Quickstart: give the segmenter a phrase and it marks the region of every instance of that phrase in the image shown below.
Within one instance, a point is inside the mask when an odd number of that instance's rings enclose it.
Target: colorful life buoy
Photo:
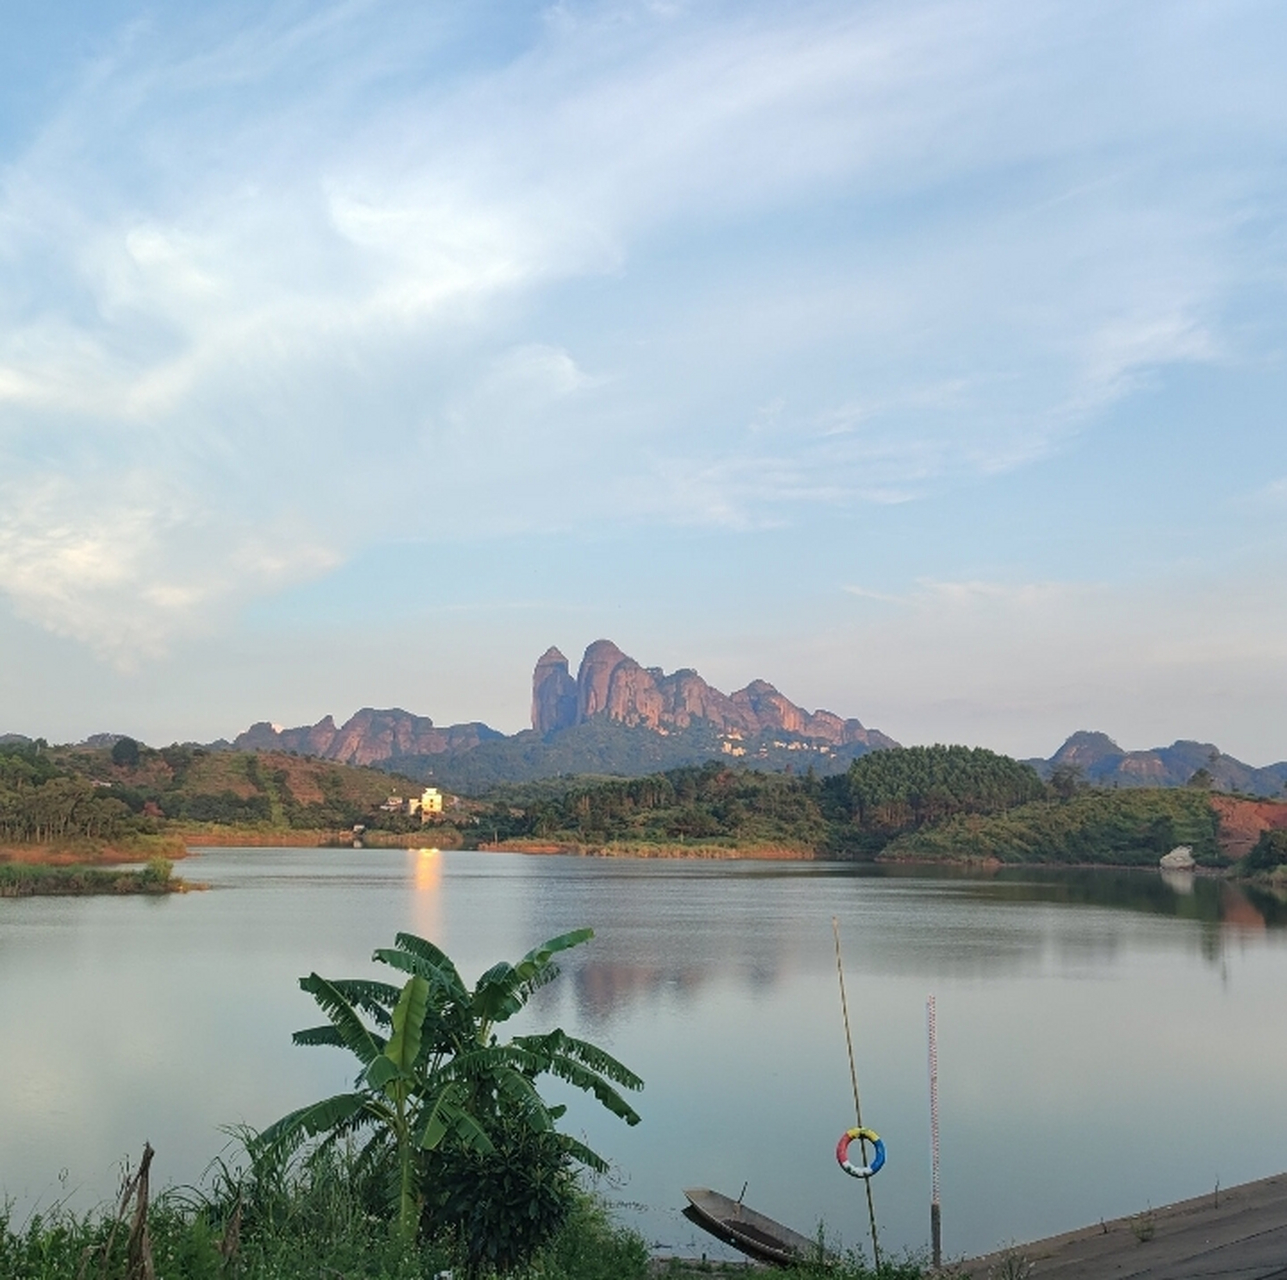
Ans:
[[[836,1158],[842,1169],[851,1176],[862,1178],[870,1178],[882,1168],[886,1159],[886,1151],[884,1141],[874,1131],[863,1128],[851,1128],[842,1135],[836,1147]],[[851,1163],[848,1157],[849,1146],[853,1140],[863,1140],[874,1144],[874,1152],[869,1165],[857,1166]]]

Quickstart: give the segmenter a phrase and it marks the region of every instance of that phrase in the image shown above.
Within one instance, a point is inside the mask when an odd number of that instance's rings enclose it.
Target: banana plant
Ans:
[[[422,1199],[417,1152],[431,1152],[447,1141],[489,1155],[501,1121],[515,1121],[533,1132],[549,1133],[565,1108],[544,1103],[534,1083],[543,1073],[555,1076],[588,1093],[631,1126],[640,1120],[618,1089],[642,1089],[642,1080],[603,1049],[558,1030],[499,1041],[494,1028],[521,1010],[533,993],[558,976],[554,956],[593,937],[593,930],[582,929],[550,939],[513,965],[501,961],[482,975],[471,991],[445,953],[428,941],[410,933],[397,933],[394,947],[377,950],[372,958],[408,975],[402,986],[366,980],[327,980],[314,973],[299,981],[327,1016],[328,1023],[294,1033],[295,1044],[341,1046],[357,1056],[360,1066],[354,1089],[293,1111],[262,1131],[256,1145],[262,1149],[290,1149],[321,1134],[325,1145],[368,1128],[373,1130],[362,1155],[374,1159],[391,1146],[395,1161],[396,1222],[400,1236],[409,1242],[416,1233]],[[601,1172],[608,1167],[599,1155],[568,1135],[559,1134],[560,1146],[571,1158]]]

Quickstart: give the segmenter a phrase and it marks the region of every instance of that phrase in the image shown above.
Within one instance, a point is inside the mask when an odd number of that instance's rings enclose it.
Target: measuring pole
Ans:
[[[857,1127],[862,1129],[861,1107],[846,995],[837,918],[833,916],[833,927],[843,1019],[846,1037]],[[876,1269],[881,1268],[874,1203],[870,1176],[863,1179],[866,1193],[873,1249],[873,1258]],[[866,1139],[859,1138],[864,1166],[867,1162]]]
[[[927,1000],[928,1061],[929,1075],[932,1191],[930,1211],[931,1221],[932,1264],[935,1269],[941,1267],[941,1236],[939,1116],[938,1109],[938,1074],[935,997],[931,994]]]

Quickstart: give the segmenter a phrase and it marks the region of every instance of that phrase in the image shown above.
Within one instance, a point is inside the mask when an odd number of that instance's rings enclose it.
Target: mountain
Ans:
[[[504,737],[499,732],[477,722],[436,728],[430,718],[415,715],[398,708],[383,710],[363,708],[338,728],[329,714],[313,726],[284,729],[266,722],[256,723],[232,742],[233,750],[284,751],[361,766],[378,765],[406,756],[421,757],[468,751],[486,741]]]
[[[660,732],[689,729],[702,722],[732,741],[775,733],[834,746],[860,744],[872,749],[898,745],[881,732],[867,729],[856,719],[844,719],[824,709],[811,713],[791,702],[769,683],[759,679],[728,696],[711,686],[692,669],[681,669],[668,676],[659,668],[645,668],[608,640],[597,640],[586,649],[575,681],[571,676],[568,661],[557,648],[551,648],[538,660],[533,677],[532,727],[541,737],[588,722],[598,716],[632,727],[641,726]]]
[[[806,712],[762,679],[726,696],[688,668],[666,675],[660,668],[645,668],[606,639],[588,646],[574,679],[565,656],[553,647],[538,660],[533,674],[532,729],[508,737],[478,722],[437,728],[431,719],[398,709],[362,709],[339,728],[328,715],[314,725],[287,729],[260,721],[233,741],[234,750],[283,751],[356,765],[375,765],[471,794],[501,782],[523,782],[577,772],[634,776],[717,758],[731,758],[766,769],[835,773],[869,750],[898,745],[891,737],[824,710]]]
[[[1215,789],[1254,795],[1279,795],[1287,782],[1287,761],[1256,768],[1220,751],[1214,744],[1179,739],[1170,746],[1127,752],[1103,732],[1080,731],[1071,735],[1051,758],[1027,761],[1048,779],[1057,767],[1068,766],[1078,770],[1086,781],[1102,786],[1141,787],[1173,787],[1187,785],[1200,768],[1206,770]]]

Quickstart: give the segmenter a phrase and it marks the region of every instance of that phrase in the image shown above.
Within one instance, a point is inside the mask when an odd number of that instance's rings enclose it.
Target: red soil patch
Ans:
[[[1245,856],[1256,843],[1264,830],[1287,828],[1287,803],[1265,800],[1248,800],[1213,793],[1209,801],[1220,817],[1219,840],[1222,851],[1233,861]]]
[[[234,828],[210,830],[181,830],[178,834],[188,848],[211,847],[319,847],[335,841],[338,832],[315,830],[250,831]]]

